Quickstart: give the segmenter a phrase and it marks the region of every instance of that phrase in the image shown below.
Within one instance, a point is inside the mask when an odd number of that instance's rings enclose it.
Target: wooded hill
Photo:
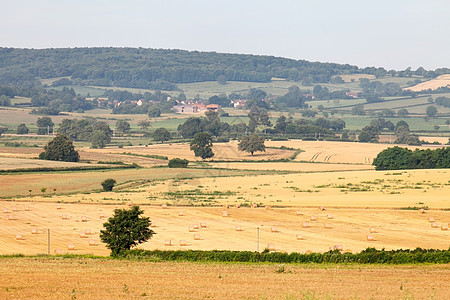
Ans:
[[[322,83],[329,82],[333,75],[359,73],[372,74],[378,76],[384,76],[388,73],[385,69],[370,67],[362,69],[348,64],[323,63],[289,59],[271,56],[266,56],[175,50],[132,48],[71,48],[49,49],[28,49],[0,48],[0,82],[4,85],[27,86],[36,85],[36,80],[49,78],[66,77],[53,84],[68,85],[72,84],[81,85],[112,86],[142,88],[164,90],[177,90],[176,84],[217,80],[222,75],[222,80],[254,82],[269,82],[273,76],[294,81],[301,81],[306,84]]]

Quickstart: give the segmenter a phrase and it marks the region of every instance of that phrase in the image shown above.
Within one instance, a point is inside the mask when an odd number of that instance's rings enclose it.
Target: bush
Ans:
[[[104,191],[112,191],[113,188],[116,183],[117,182],[113,179],[107,179],[101,183],[102,186]]]
[[[186,168],[188,165],[189,161],[187,159],[173,158],[168,163],[168,167],[171,168]]]

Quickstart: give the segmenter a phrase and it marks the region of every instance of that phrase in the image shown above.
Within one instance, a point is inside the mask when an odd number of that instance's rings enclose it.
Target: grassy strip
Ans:
[[[176,251],[168,250],[131,250],[123,252],[120,256],[122,258],[131,259],[165,261],[215,262],[260,262],[283,263],[328,263],[343,264],[347,263],[370,264],[409,264],[424,263],[445,264],[450,263],[450,248],[447,250],[423,249],[418,248],[414,250],[395,250],[391,251],[377,250],[374,248],[369,248],[357,254],[347,253],[341,253],[336,250],[323,253],[309,253],[311,254],[270,252],[266,250],[262,252],[217,250],[208,251],[194,250],[180,250]]]
[[[7,170],[0,170],[0,175],[14,174],[23,173],[28,173],[51,172],[62,172],[83,171],[104,170],[127,169],[135,168],[139,168],[139,166],[135,164],[128,165],[114,165],[113,167],[105,166],[93,166],[67,167],[51,167],[29,168],[22,168]]]

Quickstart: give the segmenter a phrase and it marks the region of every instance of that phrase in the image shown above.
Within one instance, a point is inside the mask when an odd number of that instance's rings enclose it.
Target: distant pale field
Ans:
[[[395,144],[383,144],[365,143],[345,142],[323,141],[311,141],[291,140],[289,141],[267,141],[265,146],[273,146],[278,147],[283,146],[295,148],[299,148],[304,151],[297,156],[295,160],[298,161],[320,162],[335,163],[366,164],[371,164],[378,153],[387,148],[395,146]],[[424,149],[428,147],[399,145],[413,149]],[[434,150],[435,146],[430,148]]]
[[[241,162],[226,162],[222,163],[208,163],[208,165],[214,168],[234,169],[249,170],[268,170],[283,171],[306,172],[317,172],[340,171],[367,170],[374,169],[374,166],[368,165],[356,164],[324,163],[313,163],[291,162],[271,162],[263,163]]]
[[[406,88],[405,87],[406,90],[417,91],[415,92],[429,89],[434,90],[440,87],[444,87],[450,85],[450,74],[446,74],[437,77],[434,79],[424,82],[418,84],[412,87]]]
[[[197,158],[190,149],[189,143],[166,143],[162,144],[154,144],[147,147],[143,146],[139,147],[107,148],[103,149],[82,149],[87,152],[100,153],[119,153],[128,152],[143,155],[157,155],[166,156],[170,159],[177,157],[187,159],[191,161],[201,161],[201,159]],[[238,151],[238,141],[232,141],[228,143],[217,143],[213,145],[214,160],[275,160],[285,158],[289,158],[294,152],[294,150],[266,149],[266,152],[255,152],[253,157],[247,152]]]
[[[92,164],[83,163],[63,162],[56,161],[38,160],[34,160],[18,158],[10,158],[0,157],[0,170],[6,170],[27,168],[64,168],[79,167],[83,166],[85,167],[89,166],[92,167]]]
[[[352,81],[352,79],[358,83],[361,78],[365,78],[370,80],[375,79],[375,77],[374,75],[366,74],[347,74],[345,75],[339,75],[346,83],[347,81],[347,83]]]
[[[5,299],[15,298],[24,299],[169,299],[360,299],[446,299],[448,295],[448,279],[450,272],[450,265],[391,266],[375,265],[298,265],[258,264],[193,263],[179,262],[156,262],[74,258],[70,259],[41,257],[37,258],[3,258],[0,264],[0,283],[4,288],[0,289],[0,298]],[[285,271],[277,274],[283,266]]]

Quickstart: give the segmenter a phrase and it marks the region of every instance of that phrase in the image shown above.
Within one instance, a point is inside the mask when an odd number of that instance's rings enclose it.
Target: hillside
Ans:
[[[67,77],[61,83],[67,83],[71,80],[78,84],[142,88],[152,88],[164,90],[172,90],[176,89],[175,83],[185,83],[209,81],[216,81],[220,75],[224,75],[227,81],[268,82],[273,77],[282,78],[297,81],[303,80],[309,82],[328,82],[332,76],[342,74],[362,73],[380,75],[386,75],[386,70],[373,68],[360,69],[355,66],[330,63],[311,62],[303,60],[296,60],[270,56],[264,56],[176,50],[132,48],[75,48],[53,49],[28,49],[0,48],[0,82],[16,85],[28,84],[39,78]]]

